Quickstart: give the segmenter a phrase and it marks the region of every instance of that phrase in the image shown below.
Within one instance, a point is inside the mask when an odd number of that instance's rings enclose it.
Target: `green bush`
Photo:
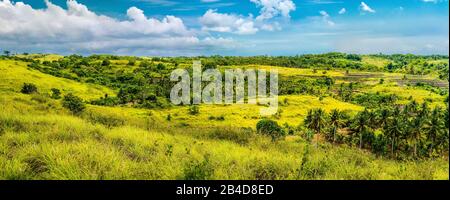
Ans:
[[[272,120],[266,119],[262,119],[264,120],[261,120],[257,123],[256,128],[258,133],[261,134],[270,136],[272,139],[272,141],[274,141],[284,136],[285,134],[284,130],[278,125],[278,123]]]
[[[116,97],[108,97],[106,94],[105,97],[101,97],[100,99],[90,101],[91,104],[95,105],[108,106],[112,106],[119,105],[119,99]]]
[[[108,60],[103,60],[102,62],[102,66],[108,66],[112,63]]]
[[[86,107],[82,99],[81,98],[76,96],[71,93],[65,95],[62,103],[63,107],[69,109],[72,113],[77,114],[78,114],[84,111]]]
[[[56,99],[60,99],[61,97],[61,93],[59,89],[53,88],[51,89],[52,95],[51,93],[51,98]]]
[[[22,86],[21,92],[25,94],[30,94],[37,93],[38,91],[37,86],[31,83],[24,83],[23,88]]]

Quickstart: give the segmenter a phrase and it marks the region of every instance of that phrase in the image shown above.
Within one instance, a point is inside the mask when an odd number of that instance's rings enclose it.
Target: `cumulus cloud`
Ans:
[[[365,12],[375,13],[376,11],[368,6],[365,2],[361,2],[360,7],[361,10]]]
[[[202,24],[202,31],[222,32],[238,34],[242,35],[251,34],[256,34],[259,30],[272,31],[281,30],[281,25],[274,19],[278,17],[288,18],[290,17],[289,13],[295,10],[295,4],[290,0],[249,0],[254,3],[259,7],[261,7],[259,16],[255,17],[251,15],[245,17],[241,15],[224,13],[220,13],[216,10],[209,9],[200,19],[200,23]]]
[[[200,18],[200,22],[203,26],[203,31],[226,32],[240,34],[254,34],[259,30],[255,26],[253,21],[252,16],[246,17],[240,16],[233,14],[226,14],[218,13],[217,10],[213,10],[210,9]]]
[[[67,0],[67,9],[63,9],[47,0],[45,2],[47,7],[44,9],[35,9],[28,5],[21,2],[13,3],[8,0],[0,0],[0,43],[4,48],[9,47],[15,47],[19,46],[23,49],[29,49],[38,48],[42,51],[58,50],[58,52],[70,52],[70,51],[91,53],[100,52],[109,52],[130,49],[141,49],[142,51],[154,49],[165,49],[169,51],[178,48],[194,49],[203,48],[216,42],[223,44],[223,39],[215,40],[211,38],[200,39],[191,31],[186,27],[181,19],[174,16],[166,16],[161,19],[151,18],[146,17],[143,11],[136,7],[132,7],[127,10],[127,20],[120,20],[106,16],[97,14],[91,11],[84,5],[72,0]]]
[[[323,21],[329,25],[332,26],[336,25],[335,24],[331,19],[330,15],[325,11],[323,11],[323,10],[319,12]]]
[[[280,15],[284,17],[290,17],[290,12],[296,10],[296,6],[292,0],[249,0],[254,3],[258,6],[261,7],[260,13],[261,14],[255,18],[258,20],[264,20],[271,19]]]
[[[128,8],[127,15],[130,20],[121,21],[105,16],[97,14],[89,10],[86,6],[75,1],[67,1],[67,10],[55,5],[46,0],[47,9],[34,9],[30,6],[21,2],[12,3],[8,0],[4,0],[0,2],[0,25],[5,28],[0,29],[0,35],[4,37],[15,35],[19,35],[23,38],[32,37],[56,37],[78,39],[83,39],[95,37],[112,36],[119,36],[139,34],[144,35],[171,35],[184,36],[190,34],[180,18],[172,16],[167,16],[160,20],[152,18],[148,18],[144,15],[143,11],[135,7]]]

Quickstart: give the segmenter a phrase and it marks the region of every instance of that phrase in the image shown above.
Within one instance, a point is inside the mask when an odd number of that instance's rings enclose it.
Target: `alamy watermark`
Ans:
[[[255,104],[264,105],[260,109],[260,114],[266,116],[276,114],[278,110],[278,70],[274,69],[270,69],[269,74],[263,69],[248,69],[244,70],[236,68],[230,69],[225,69],[224,75],[217,69],[207,69],[202,72],[201,61],[194,61],[192,68],[192,80],[187,69],[177,69],[172,72],[170,77],[171,81],[178,81],[171,90],[170,97],[172,103],[176,105],[184,104],[184,105],[215,104]],[[202,89],[202,82],[208,83]],[[268,88],[266,83],[270,83]],[[247,82],[247,88],[245,86]]]

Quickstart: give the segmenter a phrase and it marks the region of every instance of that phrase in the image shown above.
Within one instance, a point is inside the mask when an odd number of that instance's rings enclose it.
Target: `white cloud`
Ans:
[[[213,10],[209,9],[200,19],[200,22],[204,31],[225,32],[240,34],[254,34],[259,30],[254,25],[253,20],[251,16],[247,17],[247,18],[233,14],[226,14],[218,13],[217,10]]]
[[[272,23],[274,24],[264,24],[260,26],[262,27],[259,27],[263,30],[270,31],[278,31],[282,30],[281,25],[277,22]]]
[[[375,13],[376,11],[368,6],[365,2],[361,2],[360,7],[361,10],[365,12]]]
[[[322,11],[319,12],[323,21],[326,23],[331,26],[334,26],[335,24],[331,19],[331,18],[327,12],[322,10]]]
[[[289,12],[296,10],[295,5],[291,0],[249,0],[254,3],[259,7],[261,7],[260,11],[260,15],[255,18],[251,15],[245,17],[241,15],[224,13],[220,13],[215,10],[209,9],[199,20],[202,25],[202,31],[222,32],[238,34],[243,35],[250,34],[254,34],[261,30],[270,31],[281,30],[281,27],[275,18],[278,17],[290,18]],[[205,0],[210,1],[212,0]]]
[[[345,14],[346,12],[346,8],[343,8],[337,13],[341,14]]]
[[[143,11],[135,7],[128,8],[127,14],[129,20],[120,21],[103,15],[99,15],[89,10],[86,6],[75,1],[67,1],[67,10],[55,5],[46,0],[47,9],[34,9],[30,6],[20,2],[13,4],[8,0],[4,0],[0,2],[0,25],[5,28],[0,29],[0,36],[4,37],[17,36],[21,36],[21,38],[48,37],[55,37],[77,39],[81,39],[110,36],[118,37],[126,35],[133,35],[137,34],[144,35],[170,35],[185,36],[190,34],[180,18],[172,16],[167,16],[160,20],[153,18],[148,18],[144,15]]]
[[[193,49],[205,48],[218,41],[218,45],[223,44],[223,40],[203,39],[199,39],[193,31],[188,30],[181,19],[174,16],[166,16],[161,19],[149,18],[144,15],[143,11],[135,7],[131,7],[127,11],[128,20],[120,20],[106,16],[97,14],[91,11],[84,5],[72,0],[67,0],[67,9],[64,9],[46,0],[47,9],[35,9],[28,5],[21,2],[13,3],[8,0],[0,0],[0,36],[0,45],[4,48],[19,48],[25,50],[37,48],[38,51],[45,51],[58,50],[58,52],[84,52],[88,53],[117,51],[128,49],[140,49],[144,52],[154,49],[165,50],[176,50],[180,48]],[[243,26],[239,31],[245,32],[248,26]]]
[[[292,0],[249,0],[252,2],[261,7],[260,14],[256,19],[261,21],[262,20],[272,19],[273,18],[282,15],[280,16],[286,17],[290,17],[290,12],[296,10],[296,6]]]

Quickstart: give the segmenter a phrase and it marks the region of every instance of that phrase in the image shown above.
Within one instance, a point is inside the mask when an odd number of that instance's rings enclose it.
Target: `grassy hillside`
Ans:
[[[96,99],[108,94],[112,95],[116,93],[108,88],[92,84],[84,84],[71,80],[56,77],[31,69],[27,67],[28,63],[20,61],[10,60],[0,60],[0,72],[3,76],[0,76],[0,91],[20,91],[21,87],[24,83],[32,83],[38,86],[40,93],[49,93],[51,88],[56,88],[61,90],[63,94],[66,93],[73,93],[87,100],[90,99]]]
[[[188,66],[180,60],[159,60],[146,65],[150,61],[130,57],[110,59],[110,64],[103,66],[104,57],[99,57],[73,67],[48,69],[29,67],[30,61],[5,58],[0,59],[0,145],[0,179],[224,179],[298,179],[302,180],[321,179],[361,179],[365,180],[382,179],[449,179],[448,152],[430,157],[412,158],[407,156],[394,159],[388,154],[374,154],[371,148],[358,148],[358,137],[352,137],[354,122],[366,108],[375,110],[373,103],[361,102],[369,95],[375,95],[375,103],[379,95],[395,94],[399,97],[390,103],[404,105],[413,100],[430,102],[430,107],[444,107],[446,95],[439,92],[449,89],[410,84],[406,85],[399,82],[403,77],[403,73],[371,72],[362,70],[330,69],[312,69],[277,67],[282,77],[282,87],[286,89],[305,87],[309,92],[292,91],[279,97],[279,113],[268,118],[258,115],[262,105],[199,105],[197,114],[190,113],[190,106],[173,106],[164,104],[163,95],[156,94],[155,100],[132,100],[128,102],[105,105],[91,105],[91,100],[112,101],[127,84],[136,84],[130,77],[140,77],[139,70],[149,69],[158,80],[176,66]],[[315,138],[308,136],[311,132],[305,122],[311,111],[320,108],[329,113],[336,108],[349,115],[349,127],[339,129],[338,134],[345,138],[338,142],[329,142],[324,131]],[[74,114],[64,106],[64,100],[50,98],[52,88],[60,89],[64,95],[72,93],[86,101],[86,108],[83,112]],[[276,140],[258,133],[256,126],[261,119],[274,120],[288,133]],[[22,83],[33,83],[38,87],[38,94],[21,94]],[[55,55],[35,56],[32,60],[59,62],[63,59],[73,59]],[[362,61],[381,66],[385,64],[385,59],[374,57],[364,57]],[[68,79],[43,73],[59,71],[72,74],[77,79]],[[268,69],[274,66],[251,64],[246,67]],[[331,76],[335,82],[331,85],[325,85],[322,80]],[[384,129],[372,128],[376,136],[383,135]],[[94,75],[79,72],[83,70],[91,71]],[[151,106],[146,107],[145,101],[151,101]],[[232,68],[237,66],[229,65],[222,68]],[[411,149],[403,149],[409,154]],[[159,81],[154,85],[163,85]]]
[[[166,109],[151,111],[155,116],[159,116],[161,119],[165,119],[169,113],[172,117],[172,122],[174,123],[178,122],[185,125],[206,127],[223,126],[233,126],[254,128],[256,124],[262,117],[259,113],[264,106],[244,104],[242,105],[203,105],[199,106],[200,113],[196,115],[190,115],[189,112],[188,107],[177,107]],[[277,120],[281,125],[286,123],[292,126],[296,126],[301,124],[309,109],[320,107],[329,112],[333,109],[340,109],[345,110],[351,113],[357,111],[361,111],[363,107],[344,102],[342,102],[332,98],[326,98],[321,101],[318,97],[303,95],[294,95],[290,96],[279,96],[279,107],[278,114],[269,118]]]
[[[375,156],[371,153],[348,147],[321,144],[318,148],[295,135],[274,143],[268,138],[258,136],[251,133],[241,136],[236,128],[228,127],[219,127],[214,131],[206,129],[180,128],[166,123],[138,111],[126,112],[137,114],[124,116],[114,108],[99,107],[91,107],[87,110],[94,113],[81,116],[70,115],[53,100],[48,100],[49,108],[43,108],[41,103],[32,100],[30,96],[14,94],[14,105],[3,93],[1,97],[0,123],[2,127],[0,137],[0,179],[7,179],[448,179],[448,162],[444,160],[409,161],[399,162]],[[108,121],[120,121],[124,123],[108,123]]]

